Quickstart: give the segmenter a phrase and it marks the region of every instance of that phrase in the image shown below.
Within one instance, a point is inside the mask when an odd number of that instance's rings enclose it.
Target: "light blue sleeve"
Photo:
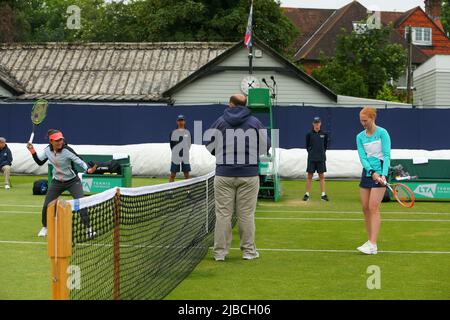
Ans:
[[[47,154],[45,148],[43,151],[39,153],[37,151],[36,154],[37,158],[42,161],[44,161],[48,159]]]
[[[387,176],[389,171],[391,155],[390,156],[391,150],[391,140],[388,131],[384,129],[380,136],[382,145],[383,163],[382,174],[383,176]]]
[[[77,156],[71,152],[70,151],[66,151],[68,152],[68,156],[70,160],[71,160],[77,164],[84,169],[85,173],[88,169],[88,167],[86,163]]]
[[[361,163],[363,167],[367,172],[367,173],[371,170],[372,170],[371,164],[369,162],[365,151],[363,145],[360,135],[357,135],[356,141],[357,143],[357,148],[360,160]]]

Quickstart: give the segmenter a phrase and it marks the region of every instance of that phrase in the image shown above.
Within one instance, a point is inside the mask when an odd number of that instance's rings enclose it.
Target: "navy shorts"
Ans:
[[[317,173],[322,173],[326,172],[326,165],[325,161],[308,161],[307,168],[306,172],[307,171],[309,173],[313,173],[317,171]]]
[[[172,162],[171,165],[170,172],[174,172],[176,173],[181,171],[182,172],[189,172],[191,171],[191,167],[190,164],[186,164],[182,162],[181,164],[176,164]]]
[[[371,176],[367,177],[366,175],[367,173],[365,169],[363,169],[363,170],[360,183],[359,186],[361,188],[384,188],[385,186],[373,180]]]

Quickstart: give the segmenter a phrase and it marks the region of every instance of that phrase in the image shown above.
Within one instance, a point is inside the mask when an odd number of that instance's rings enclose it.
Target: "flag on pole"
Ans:
[[[245,36],[244,43],[247,47],[249,50],[252,46],[252,24],[253,6],[253,0],[252,0],[247,26]]]

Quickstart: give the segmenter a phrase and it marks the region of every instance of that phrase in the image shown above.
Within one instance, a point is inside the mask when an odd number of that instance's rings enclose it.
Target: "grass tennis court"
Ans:
[[[283,195],[279,203],[261,199],[258,203],[256,218],[256,243],[261,256],[259,260],[243,261],[239,249],[239,241],[236,227],[234,231],[233,249],[225,262],[213,262],[211,251],[192,273],[166,299],[383,299],[450,299],[450,241],[450,207],[448,202],[429,203],[417,202],[413,209],[405,209],[395,203],[382,204],[382,225],[378,245],[381,252],[375,256],[367,256],[357,253],[355,248],[367,240],[360,206],[357,181],[328,181],[327,188],[331,201],[327,203],[319,200],[318,183],[313,183],[312,200],[306,203],[300,200],[304,190],[304,181],[282,181]],[[38,177],[14,176],[11,191],[0,189],[0,295],[0,299],[50,299],[50,262],[46,255],[46,243],[36,235],[40,228],[40,214],[43,196],[33,196],[31,192],[32,184]],[[371,275],[367,273],[367,268],[374,265],[379,267],[381,272],[381,289],[368,290],[366,282]],[[166,179],[134,178],[133,186],[165,183]]]

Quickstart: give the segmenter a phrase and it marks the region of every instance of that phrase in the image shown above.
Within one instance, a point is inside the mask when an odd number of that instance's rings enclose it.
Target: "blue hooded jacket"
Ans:
[[[222,133],[222,141],[216,141],[215,135],[207,147],[212,154],[216,156],[216,175],[230,177],[245,177],[258,176],[258,163],[260,154],[266,154],[271,145],[269,140],[265,134],[261,134],[258,130],[262,130],[266,129],[260,121],[255,117],[251,115],[251,111],[246,107],[242,106],[237,106],[233,108],[229,107],[224,110],[224,114],[220,117],[212,124],[211,129],[216,129]],[[239,133],[238,129],[247,136],[244,146],[243,142],[239,145],[239,139],[235,138],[227,139],[227,129],[229,136]],[[251,142],[250,136],[257,138]],[[264,147],[268,150],[260,150],[260,147]],[[222,142],[222,150],[219,150]]]

